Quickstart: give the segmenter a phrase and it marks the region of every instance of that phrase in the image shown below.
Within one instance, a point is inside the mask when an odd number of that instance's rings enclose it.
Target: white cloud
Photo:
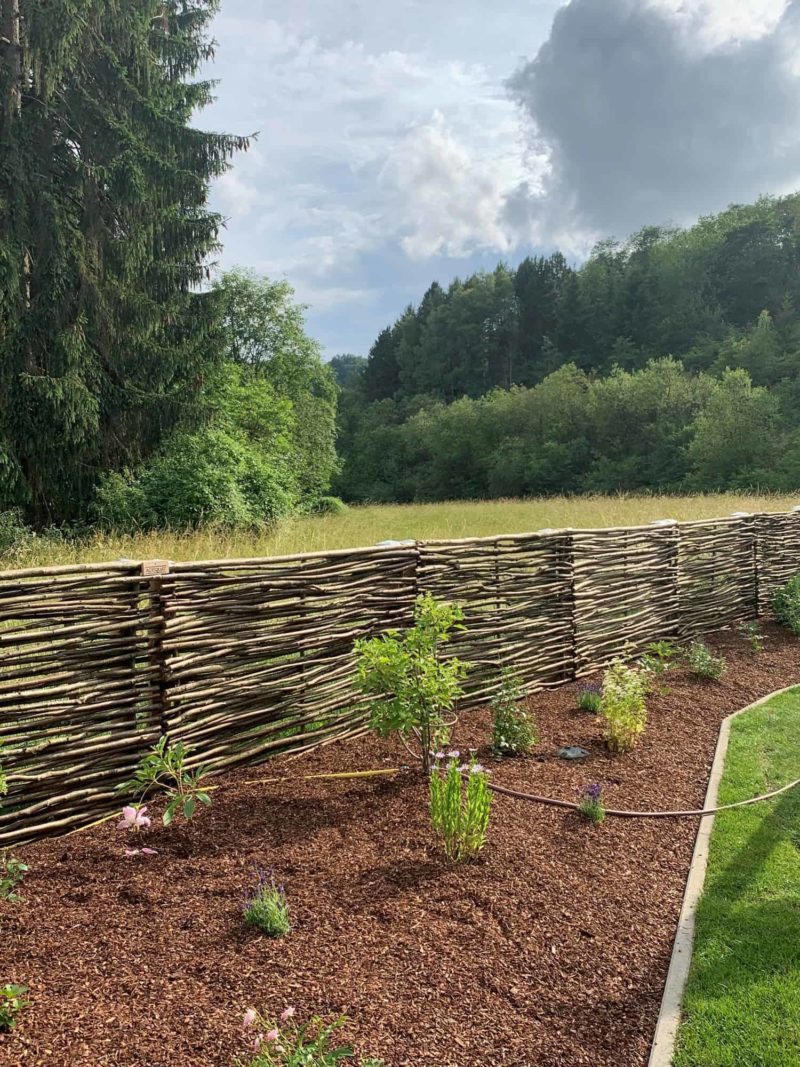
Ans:
[[[241,218],[249,214],[259,201],[260,197],[258,188],[244,177],[242,169],[238,168],[229,171],[220,177],[216,183],[215,188],[216,195],[223,213]]]
[[[309,6],[285,20],[237,14],[231,14],[222,14],[215,27],[235,61],[244,106],[220,100],[218,126],[246,112],[248,125],[259,130],[258,155],[240,157],[233,172],[221,181],[216,192],[225,209],[248,214],[248,244],[257,236],[268,254],[258,257],[317,287],[324,277],[337,284],[336,274],[370,251],[392,241],[417,260],[435,255],[464,256],[476,250],[508,251],[516,243],[503,212],[503,202],[525,175],[526,147],[521,136],[517,109],[504,90],[504,71],[490,71],[485,65],[437,55],[428,41],[416,40],[416,49],[380,48],[374,23],[371,43],[330,37],[323,17],[317,24],[319,34],[309,34]],[[226,82],[227,69],[214,71]],[[368,22],[366,8],[355,5]],[[261,14],[272,5],[261,4]]]
[[[674,16],[689,40],[701,47],[710,49],[758,39],[773,33],[786,9],[788,0],[648,0],[651,7],[668,12]]]
[[[402,247],[411,258],[424,259],[439,254],[460,257],[478,248],[507,253],[517,241],[503,217],[506,197],[523,178],[522,156],[512,137],[510,146],[504,141],[483,151],[468,145],[448,126],[441,112],[435,111],[430,121],[412,127],[391,152],[381,172],[380,179],[398,205],[398,232]]]

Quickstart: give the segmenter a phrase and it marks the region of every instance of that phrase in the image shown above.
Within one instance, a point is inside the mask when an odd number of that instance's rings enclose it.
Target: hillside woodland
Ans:
[[[800,272],[800,195],[732,207],[685,230],[649,227],[622,243],[605,240],[577,270],[558,252],[455,281],[445,289],[434,281],[417,307],[410,307],[376,339],[366,361],[343,356],[332,361],[341,385],[339,448],[345,462],[335,484],[342,495],[352,500],[401,501],[594,491],[745,488],[790,489],[800,484]]]

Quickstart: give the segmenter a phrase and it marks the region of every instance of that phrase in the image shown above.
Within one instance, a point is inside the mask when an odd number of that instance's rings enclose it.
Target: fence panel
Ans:
[[[258,759],[281,751],[301,749],[364,726],[363,700],[354,691],[354,639],[409,624],[415,592],[418,551],[414,544],[408,547],[360,550],[299,558],[175,565],[161,583],[165,617],[163,638],[168,696],[164,719],[168,735],[193,745],[193,761],[219,767]]]
[[[756,557],[754,539],[756,527],[752,517],[680,524],[679,552],[680,636],[690,636],[718,629],[738,619],[755,618],[757,609]]]
[[[0,577],[0,758],[8,779],[8,794],[0,800],[0,847],[41,832],[61,832],[119,806],[113,789],[132,774],[143,751],[155,742],[160,731],[149,710],[148,628],[144,585],[137,568],[111,567],[107,569],[52,568],[57,573],[4,573]]]
[[[678,526],[651,527],[574,531],[576,616],[577,620],[577,674],[586,675],[606,665],[616,656],[627,653],[633,655],[642,652],[650,641],[676,636],[678,625],[677,573]]]
[[[463,605],[465,630],[456,635],[450,646],[459,657],[473,664],[466,683],[467,705],[487,700],[496,691],[503,666],[515,670],[527,691],[563,682],[574,675],[572,580],[570,534],[563,532],[544,534],[420,543],[420,590]]]
[[[450,646],[471,665],[466,704],[484,703],[497,690],[502,666],[513,669],[527,691],[558,684],[604,667],[614,656],[639,653],[652,640],[703,633],[764,612],[775,589],[800,570],[800,513],[791,513],[607,530],[556,531],[455,541],[407,542],[381,547],[268,559],[169,564],[153,562],[58,567],[0,573],[0,758],[8,779],[8,795],[0,800],[0,847],[84,824],[118,806],[115,787],[130,776],[140,758],[164,733],[193,745],[192,760],[218,769],[360,732],[366,723],[365,699],[354,691],[354,639],[409,624],[414,596],[425,591],[463,605],[466,628]]]
[[[763,614],[769,610],[771,598],[775,591],[792,577],[800,572],[800,511],[787,514],[764,515],[756,516],[758,596],[759,613]]]

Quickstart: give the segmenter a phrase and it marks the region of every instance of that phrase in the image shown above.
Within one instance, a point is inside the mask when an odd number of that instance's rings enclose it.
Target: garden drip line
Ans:
[[[605,809],[605,816],[623,818],[657,818],[706,817],[724,811],[742,807],[765,801],[784,793],[800,785],[800,778],[780,788],[759,796],[745,800],[706,809],[665,811],[645,811]],[[489,783],[489,788],[493,792],[516,799],[571,810],[580,811],[580,804],[526,793]]]
[[[644,811],[605,808],[605,816],[619,818],[703,818],[725,811],[748,806],[768,800],[787,792],[800,785],[800,778],[777,789],[753,798],[705,809],[686,810]],[[398,773],[403,768],[389,768],[373,770],[276,777],[246,781],[242,784],[251,785],[316,780],[345,780],[387,776]],[[517,791],[488,782],[489,789],[494,793],[514,799],[572,811],[581,811],[578,803]],[[117,817],[116,811],[88,825],[68,832],[67,836],[85,831]],[[215,790],[221,787],[213,784],[207,790]]]

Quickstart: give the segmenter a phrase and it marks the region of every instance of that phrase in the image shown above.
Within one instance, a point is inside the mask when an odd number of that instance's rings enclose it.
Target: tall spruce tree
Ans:
[[[224,171],[233,152],[247,147],[247,138],[204,133],[190,125],[193,113],[210,101],[212,82],[192,80],[213,49],[206,30],[216,7],[216,0],[0,0],[0,506],[22,505],[35,522],[77,517],[87,511],[99,472],[146,458],[175,423],[191,421],[195,396],[216,346],[216,295],[201,292],[222,219],[206,207],[209,181]]]

